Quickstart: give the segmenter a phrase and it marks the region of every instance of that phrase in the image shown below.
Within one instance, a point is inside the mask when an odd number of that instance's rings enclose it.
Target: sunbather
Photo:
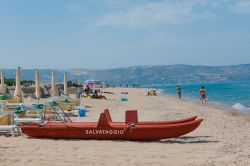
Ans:
[[[103,99],[107,100],[107,98],[106,97],[102,95],[98,95],[97,89],[96,91],[95,89],[94,93],[91,98],[96,99]]]

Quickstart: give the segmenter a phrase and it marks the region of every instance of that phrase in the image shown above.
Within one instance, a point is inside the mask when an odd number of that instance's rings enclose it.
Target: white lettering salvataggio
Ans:
[[[112,135],[123,135],[124,134],[124,130],[85,130],[85,134],[89,135],[90,134],[97,135],[95,134],[105,135],[103,134]]]

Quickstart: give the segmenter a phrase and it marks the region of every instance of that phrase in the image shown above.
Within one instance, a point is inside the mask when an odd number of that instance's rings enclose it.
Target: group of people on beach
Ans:
[[[147,96],[157,96],[156,91],[157,90],[150,90],[149,92],[148,90]]]
[[[200,99],[200,100],[202,104],[206,103],[206,91],[204,86],[202,86],[199,91]],[[180,98],[181,100],[181,86],[179,85],[178,84],[176,90],[177,92],[179,100]]]
[[[107,100],[108,99],[104,96],[97,93],[99,92],[96,90],[92,90],[89,86],[88,84],[83,90],[83,92],[81,96],[86,98],[90,97],[88,98],[97,99],[103,99]]]

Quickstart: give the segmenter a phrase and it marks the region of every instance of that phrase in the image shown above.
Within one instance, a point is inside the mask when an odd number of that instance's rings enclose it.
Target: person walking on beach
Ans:
[[[178,98],[181,99],[181,88],[179,84],[176,89],[177,90]]]
[[[199,89],[201,103],[203,104],[206,103],[206,92],[204,86],[202,86],[200,90]]]

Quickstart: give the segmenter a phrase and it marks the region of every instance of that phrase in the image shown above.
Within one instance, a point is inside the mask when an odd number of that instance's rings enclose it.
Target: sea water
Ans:
[[[207,83],[187,84],[183,84],[181,85],[182,91],[182,98],[187,99],[198,101],[200,100],[199,93],[199,89],[203,86],[205,87],[207,94],[206,93],[207,98],[207,102],[213,104],[230,107],[241,111],[250,113],[250,82],[228,82],[226,83]],[[176,86],[178,85],[163,85],[161,86],[146,86],[149,88],[155,88],[168,95],[175,96],[177,97]]]

